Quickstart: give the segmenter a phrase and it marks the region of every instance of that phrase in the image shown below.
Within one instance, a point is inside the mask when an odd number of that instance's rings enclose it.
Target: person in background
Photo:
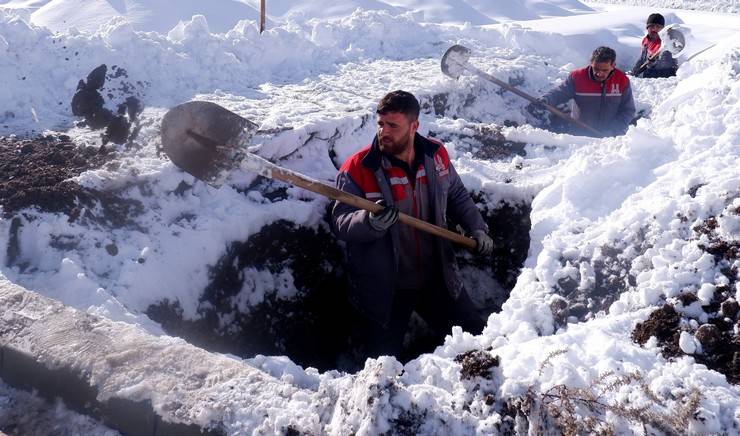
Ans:
[[[654,78],[675,76],[678,67],[677,62],[673,57],[672,53],[666,50],[661,51],[662,42],[659,33],[665,27],[665,18],[660,14],[654,13],[649,15],[646,24],[647,34],[643,39],[641,45],[642,49],[639,57],[631,71],[632,76],[643,78]]]
[[[630,81],[626,74],[615,67],[616,57],[616,52],[612,48],[602,46],[594,50],[591,57],[590,65],[571,72],[564,82],[541,97],[540,102],[555,106],[574,100],[570,116],[603,133],[603,136],[615,136],[624,134],[635,115],[635,108]],[[593,133],[570,124],[563,127],[568,133],[593,136]],[[526,108],[530,113],[535,114],[543,111],[544,105],[533,103]]]
[[[398,222],[399,211],[441,227],[446,227],[448,215],[466,229],[477,242],[477,254],[488,257],[494,247],[487,226],[452,164],[443,143],[418,134],[420,105],[412,94],[401,90],[391,92],[382,98],[377,107],[377,133],[372,143],[348,158],[340,168],[336,183],[339,189],[385,205],[382,211],[373,213],[339,202],[334,203],[332,211],[332,229],[339,239],[346,241],[350,280],[349,300],[358,312],[353,338],[360,346],[360,354],[364,357],[387,355],[399,356],[412,312],[417,311],[440,342],[455,324],[467,331],[477,334],[483,329],[484,321],[459,280],[453,249],[450,242]]]

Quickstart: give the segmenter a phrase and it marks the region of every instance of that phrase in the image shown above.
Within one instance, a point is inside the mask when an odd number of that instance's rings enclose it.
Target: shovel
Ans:
[[[197,178],[214,186],[221,185],[231,170],[242,168],[256,173],[270,179],[283,181],[348,205],[374,213],[381,211],[384,207],[366,199],[346,192],[291,170],[276,165],[246,150],[246,145],[257,128],[256,124],[214,103],[201,101],[193,101],[176,106],[166,113],[162,121],[161,132],[163,149],[175,165]],[[476,250],[477,242],[473,239],[399,212],[399,222],[461,245],[471,250]]]
[[[542,106],[549,111],[557,116],[582,128],[600,137],[604,137],[603,133],[582,122],[571,117],[567,114],[550,105],[543,102],[513,86],[489,74],[482,71],[468,62],[471,54],[471,50],[461,45],[454,45],[448,49],[442,58],[441,65],[442,72],[449,77],[456,79],[464,72],[467,71],[492,82],[506,90],[511,92],[529,101],[534,104]]]
[[[669,25],[661,30],[659,33],[659,37],[662,42],[660,50],[656,53],[648,58],[640,67],[638,71],[641,72],[652,62],[658,59],[663,52],[670,52],[675,59],[684,49],[686,45],[686,39],[683,32],[679,29],[677,25]]]

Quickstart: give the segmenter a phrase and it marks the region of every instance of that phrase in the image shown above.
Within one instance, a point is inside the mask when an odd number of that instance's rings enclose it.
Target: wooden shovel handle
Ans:
[[[649,64],[657,59],[662,52],[662,50],[658,52],[657,52],[651,56],[648,56],[645,62],[640,66],[639,70],[640,72],[646,68]]]
[[[467,63],[464,67],[476,74],[521,97],[533,103],[541,105],[549,111],[557,116],[601,137],[603,133],[557,109],[555,107],[545,103],[509,84]]]
[[[288,169],[280,167],[254,154],[247,153],[242,165],[246,169],[253,171],[265,177],[282,181],[302,188],[348,205],[374,213],[381,211],[383,207],[369,200],[341,190]],[[478,244],[475,240],[400,212],[398,221],[417,229],[432,234],[463,246],[471,250],[475,250]]]

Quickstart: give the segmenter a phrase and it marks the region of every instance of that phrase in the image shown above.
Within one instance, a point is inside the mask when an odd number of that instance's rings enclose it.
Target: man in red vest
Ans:
[[[354,337],[358,341],[363,357],[376,357],[382,354],[399,355],[412,312],[417,311],[440,342],[455,324],[469,332],[480,333],[485,321],[479,314],[459,280],[453,248],[449,242],[398,222],[399,211],[439,226],[447,227],[447,215],[466,229],[477,242],[477,254],[486,256],[491,254],[493,246],[487,226],[452,164],[443,143],[418,134],[420,105],[413,95],[404,91],[394,91],[383,97],[377,108],[377,134],[371,144],[348,158],[340,168],[336,184],[339,189],[384,204],[386,208],[378,213],[372,213],[338,202],[333,205],[332,226],[337,238],[345,240],[351,284],[349,295],[351,304],[359,311]]]
[[[642,50],[639,58],[632,69],[631,74],[636,77],[647,78],[654,78],[675,76],[678,67],[677,62],[670,51],[666,50],[661,51],[662,42],[659,33],[665,27],[665,18],[660,14],[654,13],[649,15],[646,25],[647,34],[643,39],[641,44]]]
[[[540,100],[545,103],[554,106],[573,100],[571,116],[608,136],[615,136],[624,134],[635,115],[635,107],[629,78],[621,71],[615,68],[616,54],[614,50],[608,47],[599,47],[592,53],[590,65],[571,72],[564,82],[544,95]],[[568,126],[570,133],[585,135],[594,135],[575,126]],[[530,112],[537,109],[534,104],[527,107]]]

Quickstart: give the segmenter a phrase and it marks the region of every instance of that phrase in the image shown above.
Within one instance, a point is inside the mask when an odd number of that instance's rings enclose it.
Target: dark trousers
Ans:
[[[466,331],[478,335],[485,325],[486,320],[480,317],[477,309],[465,290],[454,300],[443,285],[416,290],[396,289],[388,325],[384,325],[359,313],[356,317],[352,337],[355,350],[363,361],[369,357],[377,357],[381,355],[389,355],[401,357],[403,353],[404,338],[407,332],[411,316],[414,311],[423,319],[431,331],[435,344],[440,346],[445,336],[451,332],[452,326],[459,325]]]

